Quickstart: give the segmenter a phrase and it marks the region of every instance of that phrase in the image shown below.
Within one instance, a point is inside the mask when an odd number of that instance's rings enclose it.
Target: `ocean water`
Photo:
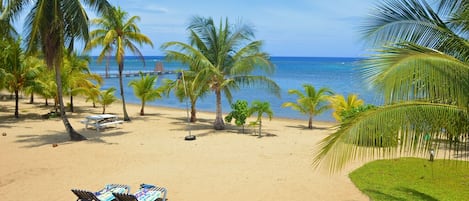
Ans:
[[[288,90],[293,89],[297,89],[303,92],[303,84],[312,84],[317,89],[324,87],[331,89],[334,93],[341,94],[345,96],[351,93],[358,94],[361,99],[370,104],[379,104],[378,96],[363,80],[362,76],[359,69],[361,62],[361,58],[331,58],[309,57],[272,57],[271,60],[275,65],[276,69],[275,73],[268,76],[280,86],[281,90],[281,96],[280,98],[267,92],[266,89],[259,87],[242,88],[238,91],[233,91],[233,102],[239,99],[248,101],[249,103],[254,100],[269,101],[275,117],[278,117],[307,120],[308,117],[300,113],[289,108],[282,108],[281,105],[286,101],[295,102],[298,96],[288,94]],[[165,61],[164,57],[154,56],[145,57],[145,65],[141,61],[134,57],[126,57],[124,69],[124,73],[143,71],[153,71],[158,62],[162,62],[164,71],[177,71],[181,69],[186,69],[188,67],[178,62],[169,62]],[[147,103],[147,105],[169,107],[185,109],[187,103],[178,101],[173,95]],[[215,112],[215,96],[212,94],[197,101],[197,110],[202,111]],[[125,89],[124,90],[127,103],[140,104],[140,100],[135,97],[132,88],[127,85],[130,80],[137,79],[140,77],[123,77]],[[106,61],[97,62],[96,58],[92,58],[90,65],[91,72],[104,75],[105,71]],[[102,89],[106,89],[112,87],[119,88],[117,77],[105,78]],[[331,114],[333,112],[329,111],[314,118],[313,120],[334,122],[335,121]],[[161,81],[165,79],[176,80],[176,74],[167,74],[159,75],[156,87],[160,86]],[[231,107],[225,97],[222,97],[222,111],[225,113],[231,112]],[[117,74],[117,65],[114,60],[110,59],[109,63],[110,73]],[[118,90],[115,95],[120,98]]]

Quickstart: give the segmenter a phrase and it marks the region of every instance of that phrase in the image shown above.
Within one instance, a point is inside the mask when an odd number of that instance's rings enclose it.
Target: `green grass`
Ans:
[[[408,158],[400,158],[402,159],[383,160],[373,161],[354,171],[349,175],[353,183],[363,192],[373,200],[378,201],[382,200],[391,201],[415,201],[420,200],[431,201],[435,200],[448,201],[454,201],[469,200],[469,162],[465,161],[435,160],[433,163],[426,159]]]

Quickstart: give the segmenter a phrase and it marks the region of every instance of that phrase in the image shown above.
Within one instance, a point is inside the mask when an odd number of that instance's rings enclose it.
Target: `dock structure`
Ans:
[[[136,77],[140,76],[140,72],[144,74],[142,75],[162,75],[169,74],[173,74],[176,72],[170,71],[125,71],[123,72],[122,73],[122,77]],[[118,78],[119,76],[118,72],[111,72],[109,73],[108,73],[107,77],[105,73],[95,73],[97,74],[104,78],[113,78]]]
[[[161,62],[157,62],[153,71],[126,71],[122,72],[122,77],[136,77],[140,75],[140,73],[143,73],[143,75],[157,75],[172,74],[176,72],[170,71],[165,71],[163,67],[163,63]],[[108,72],[107,74],[105,73],[96,73],[99,75],[104,78],[118,78],[119,76],[118,72]]]

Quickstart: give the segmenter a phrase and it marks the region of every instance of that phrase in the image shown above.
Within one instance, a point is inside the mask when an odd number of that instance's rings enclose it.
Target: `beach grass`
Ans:
[[[427,200],[467,200],[469,196],[469,162],[465,161],[445,160],[436,160],[432,162],[426,159],[412,158],[399,158],[401,159],[379,160],[368,163],[352,172],[349,176],[354,184],[364,193],[369,196],[371,200]]]

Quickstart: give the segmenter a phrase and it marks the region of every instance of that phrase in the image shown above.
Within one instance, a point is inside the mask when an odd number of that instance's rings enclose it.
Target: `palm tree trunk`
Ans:
[[[197,121],[196,114],[196,112],[195,103],[192,103],[191,106],[191,113],[190,122],[194,123],[195,122]]]
[[[64,103],[63,98],[62,88],[61,71],[60,73],[61,62],[56,60],[60,60],[61,58],[57,59],[56,58],[55,69],[56,77],[57,89],[57,93],[60,109],[60,117],[61,117],[65,127],[72,141],[77,141],[86,140],[86,137],[83,136],[76,131],[74,130],[67,117],[65,111]]]
[[[141,116],[144,116],[144,112],[145,102],[142,100],[141,108],[140,113]]]
[[[308,126],[309,129],[313,129],[312,122],[313,118],[314,117],[310,115],[309,119]]]
[[[15,112],[14,111],[15,118],[19,118],[19,93],[18,89],[15,89]]]
[[[214,129],[217,130],[223,130],[225,129],[225,125],[222,116],[221,99],[221,92],[218,88],[215,93],[216,93],[216,118],[214,124]]]
[[[73,114],[74,110],[73,101],[73,97],[74,96],[70,95],[70,110]]]
[[[261,137],[262,124],[262,120],[259,120],[259,136],[257,137]]]
[[[33,104],[34,102],[34,93],[31,93],[30,98],[30,104]]]
[[[126,107],[124,92],[123,81],[123,74],[122,76],[124,66],[124,62],[123,60],[120,64],[119,62],[119,77],[120,93],[122,101],[123,106],[124,120],[125,121],[130,121],[130,119],[127,112]]]

